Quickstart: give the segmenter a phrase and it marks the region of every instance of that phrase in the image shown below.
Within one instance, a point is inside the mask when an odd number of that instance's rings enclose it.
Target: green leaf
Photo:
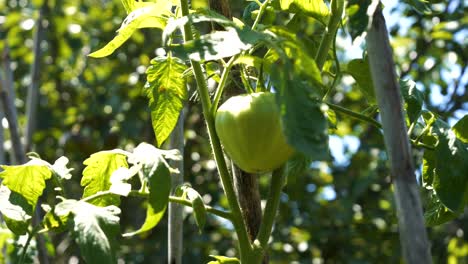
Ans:
[[[100,207],[84,202],[78,202],[72,207],[73,221],[73,228],[72,233],[77,244],[79,245],[81,253],[87,263],[113,264],[118,262],[115,255],[116,243],[116,236],[119,232],[119,219],[120,209],[115,206]]]
[[[110,189],[111,185],[110,179],[113,173],[119,168],[129,168],[124,154],[111,151],[102,151],[91,155],[91,156],[82,163],[87,166],[86,167],[83,172],[83,176],[81,180],[81,186],[85,187],[83,195],[83,198],[90,196],[102,191],[106,191]],[[100,206],[117,205],[121,202],[117,195],[108,195],[94,200],[93,199],[92,203]]]
[[[312,160],[311,158],[301,153],[295,153],[291,159],[287,163],[287,179],[286,192],[293,200],[297,199],[300,195],[295,192],[299,187],[297,179],[303,176],[309,168],[311,164]],[[289,191],[290,187],[292,191]]]
[[[405,2],[409,5],[415,10],[421,14],[431,14],[432,12],[428,1],[422,0],[404,0],[404,2]]]
[[[60,232],[65,231],[69,223],[70,218],[69,216],[73,209],[73,207],[77,205],[78,201],[71,199],[67,199],[69,200],[64,200],[52,208],[44,217],[43,221],[44,225],[50,230],[54,230],[56,232]]]
[[[362,33],[366,31],[368,26],[369,20],[367,13],[367,9],[372,2],[372,0],[348,0],[346,11],[349,18],[348,28],[353,41],[357,37],[362,35]]]
[[[205,225],[206,221],[206,209],[204,204],[203,199],[199,193],[188,184],[183,184],[177,188],[176,193],[179,196],[190,201],[191,201],[195,219],[200,232],[201,232]]]
[[[208,262],[208,264],[239,264],[240,262],[237,258],[233,258],[221,256],[210,255],[210,257],[216,259],[213,261]]]
[[[468,165],[468,144],[462,142],[456,138],[455,134],[446,123],[438,118],[432,125],[430,132],[432,136],[436,137],[438,141],[437,145],[434,151],[428,150],[424,157],[423,172],[423,178],[428,186],[432,186],[437,196],[444,205],[453,212],[460,210],[464,207],[468,196]],[[428,124],[432,116],[428,114],[422,114]]]
[[[11,231],[17,235],[22,235],[26,233],[32,218],[33,208],[22,196],[17,193],[13,192],[4,185],[0,185],[0,212],[7,226]]]
[[[152,123],[158,147],[169,137],[176,125],[180,112],[183,108],[184,101],[187,99],[187,90],[185,78],[182,76],[187,67],[182,61],[174,57],[157,57],[151,61],[151,65],[147,71],[147,82],[145,86],[145,90],[149,100],[149,105],[151,112]]]
[[[129,160],[131,163],[140,165],[143,173],[143,180],[146,184],[149,190],[145,222],[143,224],[138,230],[133,232],[122,235],[126,237],[132,236],[149,231],[158,224],[164,214],[168,204],[171,187],[170,169],[163,157],[163,151],[156,148],[155,147],[145,143],[146,144],[140,144],[134,151],[134,155]],[[175,154],[171,158],[178,158]],[[167,154],[166,158],[171,156]]]
[[[453,130],[458,139],[465,143],[468,143],[468,114],[461,118],[452,128],[452,132]]]
[[[0,263],[4,264],[5,263],[10,263],[8,260],[8,251],[3,249],[6,249],[14,238],[14,237],[13,233],[9,230],[3,227],[3,225],[0,225],[0,250],[1,248],[4,253],[7,253],[7,254],[0,254]]]
[[[329,126],[329,128],[333,130],[337,129],[337,121],[336,112],[334,110],[330,109],[327,110],[327,115]]]
[[[166,25],[168,19],[171,15],[170,8],[171,10],[171,5],[169,1],[159,1],[156,3],[150,3],[146,4],[141,7],[134,10],[130,13],[128,15],[118,30],[118,35],[102,48],[88,55],[89,57],[100,58],[105,57],[111,54],[124,43],[128,40],[137,29],[150,27],[163,29]]]
[[[196,61],[207,60],[217,60],[219,59],[233,56],[251,48],[255,44],[268,38],[269,37],[265,34],[247,29],[228,28],[226,31],[216,31],[210,34],[206,34],[195,40],[187,42],[181,45],[176,45],[168,47],[168,49],[174,52],[179,56],[188,58]]]
[[[109,191],[115,194],[126,197],[131,191],[131,184],[127,183],[128,179],[129,180],[138,173],[138,166],[134,166],[130,168],[130,169],[122,167],[115,170],[111,176],[110,180],[111,184]]]
[[[425,211],[424,214],[425,221],[427,226],[436,226],[445,223],[454,219],[458,216],[458,214],[451,211],[443,205],[440,201],[436,196],[437,195],[431,195],[428,206]]]
[[[359,87],[371,104],[376,102],[374,89],[370,71],[368,61],[363,59],[354,59],[348,63],[346,72],[350,74],[356,81]]]
[[[277,7],[279,3],[279,8],[284,11],[287,11],[293,13],[302,13],[312,17],[316,19],[325,25],[327,24],[330,16],[330,12],[327,6],[324,1],[320,0],[275,0],[272,6]]]
[[[71,168],[71,169],[67,167],[68,162],[69,162],[68,158],[67,158],[63,156],[59,158],[58,158],[52,166],[51,164],[51,168],[56,175],[61,179],[69,180],[72,176],[70,172],[74,169]]]
[[[323,89],[321,73],[317,66],[313,57],[307,48],[306,43],[302,42],[298,36],[285,27],[276,26],[268,28],[276,37],[269,43],[272,47],[267,53],[264,58],[265,65],[264,65],[267,72],[272,72],[271,68],[279,63],[291,68],[290,74],[295,76],[289,76],[289,78],[299,82],[299,80],[303,80],[311,84],[313,89],[317,92]]]
[[[410,124],[416,121],[420,117],[424,100],[424,94],[416,88],[415,82],[408,80],[400,80],[400,87],[405,103],[405,109],[409,118]]]
[[[147,2],[130,0],[121,0],[122,4],[123,5],[125,9],[127,14],[128,14],[135,10],[136,9],[153,5],[156,4],[153,2],[158,2],[158,0],[154,1]],[[165,4],[170,1],[159,0],[159,2],[166,2]],[[165,8],[169,8],[169,6],[168,6]],[[163,4],[161,3],[160,3],[158,4]]]
[[[174,20],[171,20],[164,29],[162,37],[163,43],[167,43],[173,33],[177,30],[182,30],[185,25],[190,22],[191,25],[204,22],[208,22],[215,23],[227,28],[238,27],[238,25],[231,20],[211,10],[207,9],[198,9],[187,16],[182,17]]]
[[[269,35],[259,32],[250,30],[248,27],[244,27],[217,13],[206,9],[200,9],[191,14],[169,22],[163,33],[163,43],[167,45],[171,35],[178,29],[182,29],[187,23],[194,24],[202,22],[209,22],[218,24],[223,26],[226,30],[206,34],[192,41],[179,45],[171,45],[166,48],[172,51],[178,55],[177,56],[198,61],[205,60],[216,60],[227,57],[230,57],[250,48],[255,44],[261,41],[265,41],[269,39]]]
[[[328,107],[322,104],[319,99],[323,90],[321,76],[320,72],[314,60],[307,54],[303,44],[292,34],[282,27],[272,27],[270,30],[277,36],[275,46],[267,52],[264,59],[266,71],[270,73],[270,77],[274,88],[282,119],[283,128],[289,144],[302,153],[316,160],[324,160],[329,159],[328,146],[328,125],[326,113]]]
[[[2,184],[6,186],[13,192],[15,192],[24,197],[30,205],[34,208],[36,204],[38,197],[41,196],[43,191],[46,186],[45,181],[51,178],[52,172],[48,167],[42,164],[35,160],[32,160],[27,163],[23,165],[9,166],[5,165],[1,165],[0,167],[4,169],[4,171],[0,172],[0,178],[4,178]],[[39,163],[40,165],[36,165]]]
[[[130,0],[121,0],[122,4],[124,7],[127,13],[127,14],[131,12],[134,8],[136,1]]]
[[[263,59],[255,56],[247,55],[241,55],[243,56],[239,56],[234,62],[234,65],[239,64],[243,64],[249,67],[253,67],[257,69],[260,69],[263,62]]]
[[[436,164],[435,165],[435,174],[433,186],[438,196],[445,206],[453,211],[456,211],[465,206],[464,201],[468,194],[468,144],[465,144],[456,139],[455,135],[450,131],[444,136],[439,137],[439,143],[436,148],[435,153]]]
[[[283,128],[289,144],[299,151],[315,160],[329,160],[328,145],[328,124],[326,115],[327,107],[322,104],[317,98],[316,92],[308,83],[289,78],[281,65],[274,67],[271,77],[276,89],[280,90],[276,94],[277,102],[281,110]]]
[[[162,162],[168,167],[166,160],[172,160],[177,161],[183,159],[180,153],[177,149],[167,150],[158,149],[152,145],[143,142],[138,145],[134,150],[132,154],[130,154],[128,159],[129,163],[137,165],[137,164],[142,165],[146,175],[151,175],[154,171],[153,170]],[[171,172],[175,173],[178,172],[174,169],[170,168]]]

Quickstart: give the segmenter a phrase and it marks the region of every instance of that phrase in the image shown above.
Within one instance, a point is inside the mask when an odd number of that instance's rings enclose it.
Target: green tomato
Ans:
[[[280,116],[279,110],[275,102],[275,95],[271,93],[255,93],[230,97],[217,111],[215,122],[215,128],[226,153],[238,167],[247,172],[252,173],[258,173],[271,171],[278,168],[288,160],[294,152],[293,148],[286,143],[286,139],[282,131]]]

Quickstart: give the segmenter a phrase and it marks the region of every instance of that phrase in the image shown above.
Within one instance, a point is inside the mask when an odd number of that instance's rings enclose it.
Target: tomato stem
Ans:
[[[252,263],[253,249],[250,243],[247,231],[246,226],[243,220],[241,210],[235,194],[232,179],[228,171],[226,163],[219,139],[215,130],[214,117],[212,110],[212,106],[209,95],[206,81],[199,62],[191,60],[191,63],[197,85],[197,89],[201,100],[204,116],[207,124],[209,137],[220,177],[232,214],[232,222],[238,237],[241,263]],[[191,23],[187,23],[184,27],[184,37],[185,41],[193,40],[193,36],[192,32]],[[180,0],[183,17],[189,15],[188,0]]]

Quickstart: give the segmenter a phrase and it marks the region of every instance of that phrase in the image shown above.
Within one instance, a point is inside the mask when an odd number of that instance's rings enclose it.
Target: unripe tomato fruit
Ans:
[[[294,152],[293,148],[286,143],[286,139],[282,131],[279,110],[275,102],[275,95],[271,93],[254,93],[235,96],[230,98],[222,105],[218,109],[215,120],[215,128],[226,153],[238,167],[247,172],[252,173],[258,173],[271,171],[278,168],[288,160]]]

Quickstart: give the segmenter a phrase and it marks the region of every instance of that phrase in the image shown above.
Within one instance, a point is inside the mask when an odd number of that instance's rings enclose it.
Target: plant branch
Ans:
[[[26,252],[27,254],[27,248],[29,247],[30,243],[31,242],[33,237],[40,231],[39,226],[37,226],[30,232],[28,232],[28,237],[26,241],[24,247],[23,245],[21,256],[19,262],[21,264],[25,262]]]
[[[279,206],[281,191],[285,183],[286,177],[286,170],[285,166],[283,166],[273,172],[271,178],[272,178],[271,183],[269,196],[265,207],[264,212],[263,218],[257,238],[263,250],[267,249],[267,244],[272,231],[273,226]]]
[[[220,217],[228,220],[232,220],[232,216],[231,212],[218,209],[212,207],[207,205],[205,205],[205,207],[206,211],[210,213]],[[192,207],[192,205],[191,201],[177,197],[173,196],[170,196],[169,199],[171,202],[180,204],[185,206]]]
[[[335,38],[337,29],[339,28],[340,22],[343,14],[345,1],[343,0],[331,0],[331,13],[329,22],[325,30],[325,34],[322,39],[318,50],[315,59],[317,65],[320,70],[322,69],[327,57],[329,49]]]
[[[256,30],[255,29],[259,23],[267,7],[271,0],[265,0],[260,6],[260,8],[256,18],[251,28],[252,30]]]
[[[213,214],[225,219],[230,220],[232,219],[232,215],[231,212],[218,209],[212,207],[208,205],[205,205],[205,207],[206,211]],[[96,199],[111,195],[115,194],[109,191],[101,191],[80,200],[82,202],[88,202],[88,203]],[[169,196],[169,201],[172,202],[180,204],[185,206],[192,207],[192,203],[189,200],[174,196]],[[135,197],[148,198],[149,193],[145,193],[138,191],[133,190],[129,194],[129,196]]]
[[[400,90],[398,85],[392,53],[385,21],[379,5],[373,15],[372,23],[367,35],[367,44],[370,68],[381,116],[385,143],[390,163],[395,190],[394,194],[396,203],[401,245],[405,262],[410,264],[425,263],[432,264],[432,259],[425,227],[418,185],[415,178],[410,146],[402,106]]]
[[[366,115],[359,113],[332,103],[326,102],[325,102],[330,108],[336,111],[356,119],[362,121],[366,122],[370,124],[379,129],[382,129],[382,124],[379,123],[379,122],[372,118]],[[418,147],[422,147],[430,150],[434,150],[435,147],[433,146],[422,143],[417,139],[416,140],[410,139],[410,142],[413,146]]]
[[[214,116],[217,110],[219,102],[221,98],[223,92],[226,85],[229,74],[235,61],[238,57],[238,55],[232,57],[231,58],[225,66],[224,68],[215,94],[213,103],[211,107],[211,111],[213,116]]]
[[[379,129],[382,129],[382,125],[379,122],[372,118],[367,116],[353,111],[335,104],[327,102],[325,102],[330,108],[338,112],[340,112],[354,118],[368,123],[373,125],[374,126]]]

